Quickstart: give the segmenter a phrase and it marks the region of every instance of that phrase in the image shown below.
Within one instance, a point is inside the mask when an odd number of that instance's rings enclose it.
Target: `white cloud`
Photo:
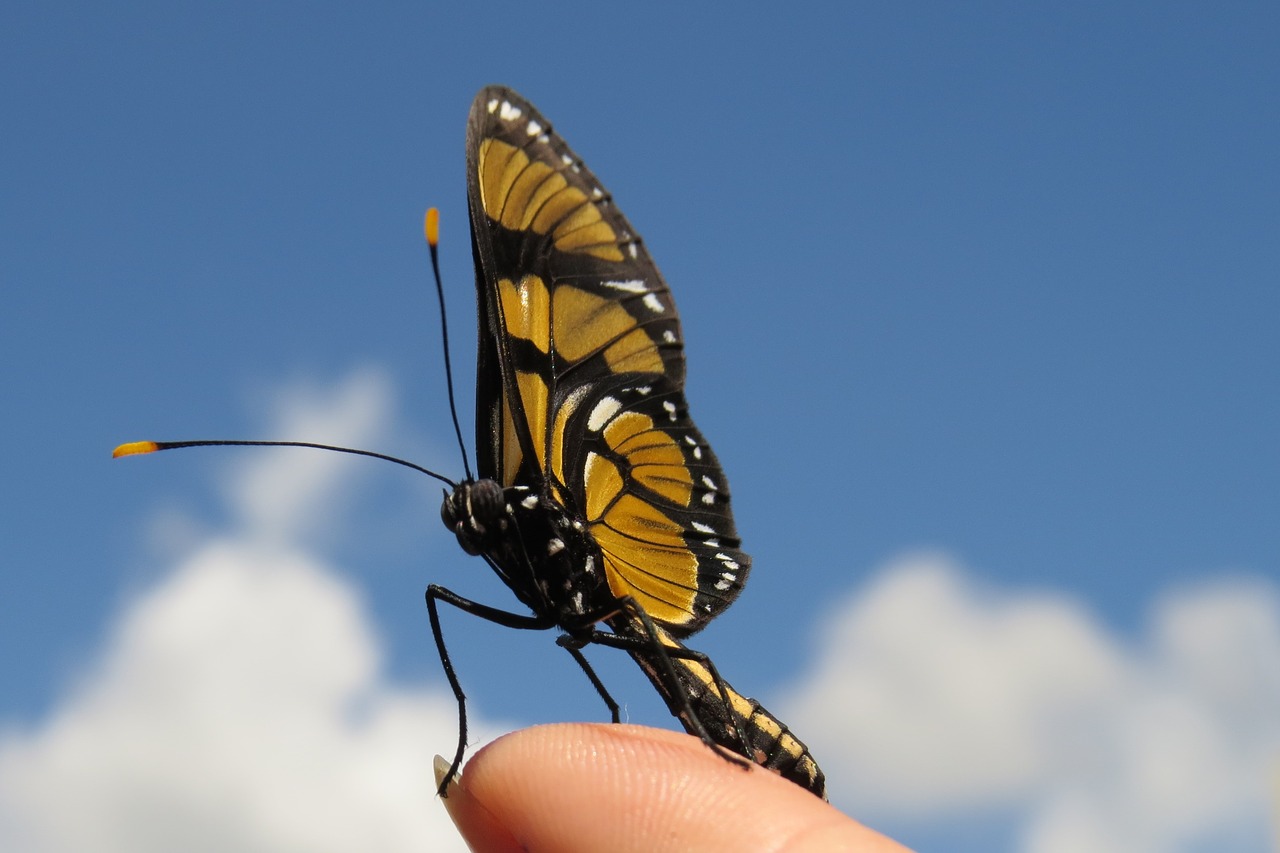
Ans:
[[[1150,624],[1142,637],[1128,642],[1105,630],[1081,604],[1055,594],[1001,593],[983,587],[942,556],[921,554],[889,565],[872,584],[835,610],[824,633],[819,661],[785,717],[804,734],[829,775],[832,797],[862,817],[893,816],[935,821],[984,813],[1020,815],[1023,850],[1033,853],[1086,850],[1159,851],[1202,849],[1267,850],[1280,756],[1280,591],[1264,581],[1237,580],[1170,592],[1152,606]]]
[[[9,729],[0,739],[0,849],[48,853],[67,851],[409,851],[465,849],[434,795],[431,756],[450,750],[457,732],[456,704],[448,693],[390,687],[380,672],[381,651],[358,593],[330,568],[292,542],[306,511],[325,515],[334,496],[345,490],[344,467],[311,457],[301,476],[290,459],[267,452],[245,464],[229,489],[239,514],[264,513],[243,529],[198,543],[156,586],[125,607],[91,670],[45,719],[25,730]],[[386,415],[387,385],[374,374],[361,374],[330,392],[288,395],[282,434],[288,435],[298,420],[321,419],[328,435],[360,445]]]
[[[452,746],[457,710],[448,693],[395,687],[383,677],[379,644],[358,592],[299,541],[318,530],[332,533],[357,467],[348,457],[282,449],[243,454],[225,488],[236,529],[209,535],[195,521],[156,511],[170,533],[155,538],[178,557],[164,579],[124,608],[91,669],[43,721],[0,734],[0,849],[45,852],[464,850],[435,797],[429,757]],[[941,825],[986,814],[1019,820],[1019,848],[1030,853],[1268,849],[1280,769],[1280,593],[1270,582],[1239,580],[1174,591],[1152,604],[1149,623],[1138,638],[1117,638],[1077,602],[1050,593],[1009,593],[986,588],[942,556],[920,555],[893,563],[830,615],[819,657],[791,708],[776,708],[806,738],[828,773],[833,800],[864,819],[891,816]],[[362,371],[329,389],[294,389],[284,395],[273,434],[361,446],[376,445],[391,415],[391,385],[377,373]],[[481,741],[492,729],[473,720]]]

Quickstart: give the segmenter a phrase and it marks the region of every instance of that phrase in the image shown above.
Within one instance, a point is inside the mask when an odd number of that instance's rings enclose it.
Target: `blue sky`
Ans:
[[[439,811],[412,776],[454,738],[421,597],[429,581],[499,605],[507,594],[438,524],[438,486],[388,466],[296,454],[204,451],[111,463],[112,445],[139,438],[259,437],[351,441],[457,475],[420,221],[425,206],[442,208],[444,269],[469,436],[473,305],[463,166],[465,111],[480,85],[505,82],[535,102],[598,174],[645,238],[679,301],[688,345],[690,407],[731,477],[738,524],[756,566],[742,599],[697,639],[730,680],[788,718],[827,769],[835,804],[922,848],[1051,851],[1106,839],[1120,850],[1269,850],[1280,780],[1280,545],[1280,343],[1279,12],[1274,4],[895,4],[704,9],[401,3],[359,9],[331,4],[12,4],[0,9],[0,108],[3,423],[0,560],[0,831],[50,850],[84,849],[50,829],[60,808],[109,811],[104,786],[66,784],[60,750],[143,732],[130,757],[193,741],[193,696],[212,684],[260,698],[260,718],[285,721],[319,679],[328,736],[353,758],[342,785],[384,765],[406,808]],[[446,626],[464,683],[488,732],[557,719],[604,719],[603,709],[553,641],[457,618]],[[672,724],[633,666],[595,654],[635,721]],[[221,673],[240,649],[242,615],[262,683],[295,671],[305,686],[275,701]],[[353,694],[385,725],[364,744],[333,721]],[[215,798],[153,769],[192,814]],[[270,850],[288,846],[245,817],[241,837]],[[165,685],[177,698],[140,708],[138,684]],[[272,791],[249,762],[225,784]],[[349,798],[317,786],[315,799],[340,816]],[[155,663],[154,648],[189,649],[187,665]],[[1052,747],[1065,727],[1093,749]],[[84,755],[119,774],[132,758]],[[246,754],[270,735],[242,726]]]

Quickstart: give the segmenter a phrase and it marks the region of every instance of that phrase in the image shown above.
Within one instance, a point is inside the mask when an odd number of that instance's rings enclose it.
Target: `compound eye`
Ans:
[[[457,493],[456,490],[453,494],[446,493],[440,509],[441,518],[446,528],[451,531],[455,530],[457,518],[457,513],[455,505],[455,497]]]
[[[464,551],[474,556],[485,552],[488,531],[499,530],[503,525],[503,514],[505,510],[505,499],[502,487],[493,479],[461,483],[452,492],[447,494],[441,506],[441,517],[445,526],[454,533]]]

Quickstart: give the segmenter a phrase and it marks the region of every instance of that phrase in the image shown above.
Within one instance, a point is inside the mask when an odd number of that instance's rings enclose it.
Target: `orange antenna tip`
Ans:
[[[437,208],[432,207],[426,212],[424,228],[426,239],[430,246],[434,247],[438,245],[439,237],[439,212]]]
[[[122,444],[114,449],[112,454],[112,458],[118,458],[126,456],[146,454],[154,452],[160,449],[159,445],[153,441],[141,441]]]

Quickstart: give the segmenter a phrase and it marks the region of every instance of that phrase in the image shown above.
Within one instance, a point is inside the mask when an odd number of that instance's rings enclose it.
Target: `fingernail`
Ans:
[[[441,756],[437,754],[433,760],[433,767],[437,790],[438,791],[446,776],[451,766],[449,762]],[[461,768],[459,768],[442,795],[446,800],[458,790],[458,783],[461,776]]]

